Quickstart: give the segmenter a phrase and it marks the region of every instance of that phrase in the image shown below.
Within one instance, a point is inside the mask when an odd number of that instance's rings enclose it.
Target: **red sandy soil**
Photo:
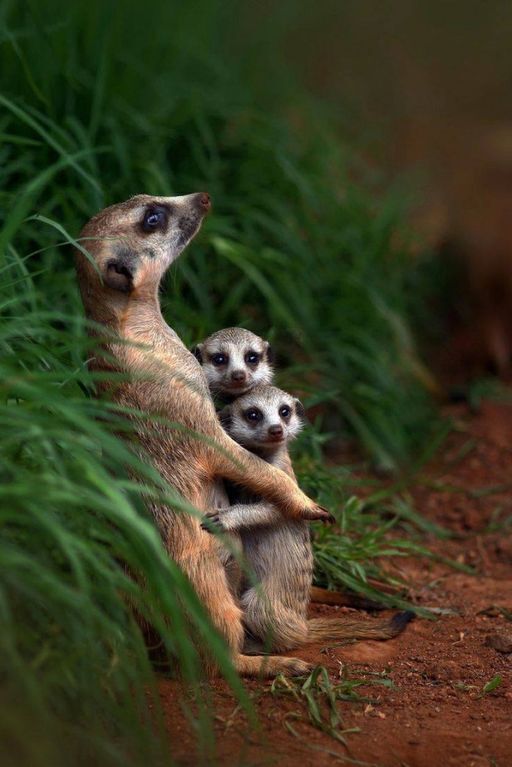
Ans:
[[[475,567],[475,577],[441,564],[415,558],[397,560],[396,571],[410,586],[409,598],[419,605],[449,609],[455,613],[435,620],[416,619],[399,638],[386,642],[366,641],[347,646],[312,645],[293,654],[326,667],[334,682],[342,672],[350,678],[360,678],[366,672],[386,672],[395,688],[376,686],[360,688],[359,693],[373,700],[369,702],[339,702],[344,729],[359,728],[358,732],[346,734],[347,747],[310,724],[304,702],[270,694],[270,682],[247,682],[260,720],[260,730],[251,730],[224,682],[212,682],[217,742],[215,755],[198,756],[194,734],[182,712],[183,691],[176,682],[162,679],[160,689],[173,754],[179,765],[217,764],[250,767],[273,765],[310,767],[337,764],[369,764],[384,767],[509,767],[512,763],[512,654],[502,653],[487,644],[490,635],[512,633],[512,622],[495,610],[489,615],[478,614],[494,605],[512,610],[512,407],[486,402],[475,416],[463,405],[452,411],[458,427],[412,493],[417,511],[456,534],[448,541],[430,537],[424,542],[432,551]],[[311,614],[339,615],[349,608],[314,606]],[[495,690],[482,696],[483,686],[499,674],[503,681]],[[286,726],[287,721],[294,729],[296,736]]]

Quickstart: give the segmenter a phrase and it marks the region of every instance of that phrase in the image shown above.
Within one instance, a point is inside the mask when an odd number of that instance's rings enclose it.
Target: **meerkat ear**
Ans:
[[[231,407],[227,404],[218,414],[219,421],[224,428],[226,428],[230,426],[232,422],[232,418]]]
[[[198,344],[192,348],[191,352],[202,365],[203,360],[202,353],[203,344]]]
[[[305,419],[306,418],[306,414],[304,406],[301,401],[297,398],[294,398],[295,408],[297,414],[301,419]]]
[[[103,275],[103,281],[108,287],[121,292],[128,293],[133,290],[134,269],[132,260],[123,256],[109,260],[106,265],[106,269]]]
[[[266,359],[269,364],[272,364],[274,361],[274,353],[272,348],[269,342],[266,342],[265,355]]]

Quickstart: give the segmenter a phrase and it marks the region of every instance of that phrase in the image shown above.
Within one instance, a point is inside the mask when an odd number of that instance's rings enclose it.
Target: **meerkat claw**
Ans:
[[[304,513],[303,518],[311,521],[319,521],[330,524],[334,523],[336,519],[328,510],[323,507],[317,505],[312,509],[306,509]]]
[[[222,529],[220,523],[219,515],[214,513],[215,514],[206,514],[205,517],[201,523],[201,528],[207,532],[212,533],[217,530]]]
[[[215,512],[210,512],[206,513],[204,518],[200,525],[202,529],[209,533],[220,532],[226,531],[222,522],[220,513],[217,511]]]

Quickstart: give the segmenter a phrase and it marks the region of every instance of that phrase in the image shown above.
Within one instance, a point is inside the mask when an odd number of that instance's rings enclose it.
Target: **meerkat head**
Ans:
[[[108,207],[101,211],[86,224],[79,238],[80,245],[89,253],[89,258],[81,251],[76,252],[78,276],[85,305],[100,296],[104,302],[115,303],[120,297],[132,294],[155,295],[162,277],[169,266],[179,255],[198,231],[204,217],[210,208],[210,196],[204,192],[176,197],[155,197],[148,195],[138,195],[124,202]]]
[[[269,453],[274,452],[296,437],[302,428],[305,413],[303,405],[298,399],[274,386],[260,385],[235,400],[224,408],[219,415],[221,422],[225,429],[236,442],[250,450]]]
[[[242,328],[234,328],[222,329],[208,337],[205,341],[194,348],[193,352],[202,365],[211,391],[218,394],[236,397],[249,391],[256,385],[271,383],[273,375],[272,364],[273,357],[271,348],[268,342],[251,332]]]

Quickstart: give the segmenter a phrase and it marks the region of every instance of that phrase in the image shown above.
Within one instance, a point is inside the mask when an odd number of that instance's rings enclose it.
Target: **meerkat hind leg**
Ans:
[[[299,614],[299,612],[288,608],[281,603],[271,599],[262,589],[261,583],[246,590],[241,597],[240,603],[243,613],[243,622],[246,633],[245,646],[255,649],[259,646],[266,647],[278,652],[300,647],[308,642],[308,627],[306,619]],[[261,641],[261,645],[255,644]]]
[[[201,557],[197,557],[193,560],[187,559],[179,562],[191,581],[201,601],[206,605],[213,623],[227,641],[232,653],[233,664],[240,675],[251,677],[271,678],[279,673],[298,675],[309,673],[310,665],[301,660],[293,657],[264,656],[246,656],[240,652],[243,642],[242,612],[236,603],[229,588],[227,578],[219,557],[215,556],[213,546]],[[205,658],[207,673],[211,676],[215,671],[215,665],[210,658]]]

